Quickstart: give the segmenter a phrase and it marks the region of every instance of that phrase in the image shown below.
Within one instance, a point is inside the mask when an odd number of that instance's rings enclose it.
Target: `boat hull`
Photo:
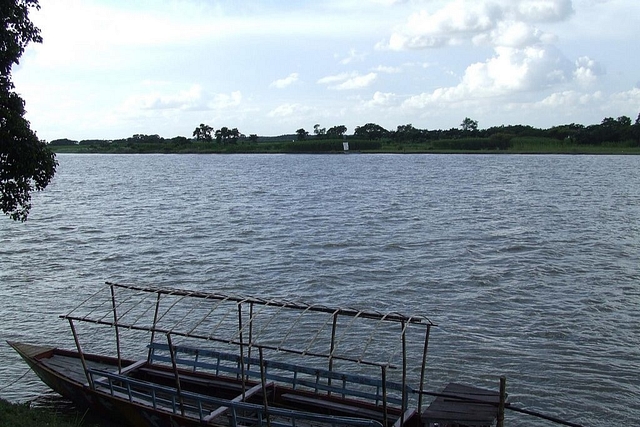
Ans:
[[[78,381],[77,375],[67,375],[48,366],[45,361],[56,355],[63,355],[67,357],[77,357],[79,366],[81,362],[77,353],[50,347],[38,346],[16,342],[7,342],[20,355],[39,378],[53,390],[71,401],[80,409],[89,409],[95,415],[113,420],[133,426],[165,427],[163,426],[180,427],[202,426],[201,422],[176,415],[153,410],[153,409],[124,399],[91,389],[87,382]],[[84,354],[85,359],[90,362],[95,361],[113,369],[118,369],[117,359],[98,355]],[[132,363],[128,360],[124,365]]]

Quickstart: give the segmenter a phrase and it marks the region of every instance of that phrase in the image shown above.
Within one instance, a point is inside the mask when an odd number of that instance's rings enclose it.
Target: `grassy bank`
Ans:
[[[36,407],[31,407],[29,403],[23,404],[16,404],[0,399],[0,427],[102,427],[105,425],[97,420],[88,418],[85,413],[60,413],[53,409]]]
[[[508,140],[492,138],[468,138],[401,142],[389,140],[349,140],[351,152],[372,153],[404,153],[463,154],[467,153],[488,154],[640,154],[640,147],[635,141],[626,141],[611,143],[589,144],[579,144],[566,140],[542,137],[515,137]],[[170,143],[107,143],[64,145],[58,145],[49,147],[56,153],[138,154],[164,153],[169,154],[208,154],[323,153],[343,153],[342,140],[307,140],[303,141],[282,141],[259,143],[220,144],[213,142],[194,142],[178,144]]]

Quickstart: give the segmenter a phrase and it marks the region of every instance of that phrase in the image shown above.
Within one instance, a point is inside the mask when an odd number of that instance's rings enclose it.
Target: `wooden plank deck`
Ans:
[[[426,427],[431,427],[437,423],[441,426],[459,426],[480,427],[491,426],[496,419],[498,410],[497,406],[500,398],[499,392],[479,388],[455,383],[449,383],[441,393],[448,396],[459,396],[460,399],[449,397],[438,396],[422,414],[422,421]],[[496,405],[479,403],[477,401],[496,403]]]
[[[78,358],[55,354],[51,357],[41,359],[41,362],[46,366],[53,370],[62,374],[80,383],[86,383],[87,379],[81,360]],[[110,364],[105,364],[89,360],[86,359],[87,367],[100,370],[113,370],[114,366]]]

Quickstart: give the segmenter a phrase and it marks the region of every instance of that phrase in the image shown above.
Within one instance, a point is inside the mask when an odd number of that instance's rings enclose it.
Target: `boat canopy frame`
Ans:
[[[59,318],[68,320],[82,361],[84,366],[83,353],[74,322],[83,322],[114,327],[119,371],[122,371],[122,363],[120,329],[150,332],[148,361],[158,334],[165,335],[172,349],[172,337],[202,340],[237,347],[241,361],[250,358],[252,351],[259,351],[261,361],[263,350],[327,359],[328,371],[334,371],[334,360],[380,368],[383,384],[387,379],[387,369],[401,369],[402,387],[407,390],[408,357],[407,332],[417,329],[422,341],[417,362],[420,366],[418,390],[424,389],[427,354],[431,327],[436,325],[426,316],[335,307],[297,302],[281,299],[268,299],[164,287],[131,285],[106,282],[106,287],[101,287],[72,310]],[[394,344],[381,353],[375,344],[391,335],[396,337]],[[355,328],[357,335],[357,347],[347,343]],[[418,395],[418,410],[422,409],[422,394]],[[403,408],[407,407],[407,393],[403,393]],[[85,364],[89,386],[92,381]],[[400,367],[394,362],[401,358]],[[346,349],[340,350],[344,341]],[[290,341],[292,334],[296,340]]]

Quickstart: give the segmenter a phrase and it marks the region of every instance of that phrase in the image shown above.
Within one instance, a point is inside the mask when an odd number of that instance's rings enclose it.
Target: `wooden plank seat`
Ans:
[[[123,368],[121,370],[119,373],[122,375],[125,375],[136,370],[141,367],[147,364],[147,359],[143,359],[135,362],[130,365]]]
[[[221,379],[192,375],[179,371],[180,381],[183,383],[189,383],[204,387],[208,387],[227,390],[236,393],[241,392],[242,388],[241,382],[232,382],[227,379]],[[159,377],[164,378],[175,383],[175,374],[173,371],[163,370],[148,366],[137,369],[142,373],[154,377]]]
[[[246,401],[259,392],[263,390],[263,384],[259,383],[248,390],[244,393],[232,399],[231,402],[242,402]],[[203,418],[203,422],[208,422],[226,413],[230,408],[226,406],[222,406],[211,412],[208,416]],[[268,382],[264,387],[265,389],[273,387],[273,382]]]
[[[360,417],[377,420],[383,420],[384,416],[382,410],[376,410],[360,407],[346,403],[342,403],[330,400],[323,399],[311,396],[289,393],[281,394],[282,399],[291,403],[319,408],[329,413],[335,413],[346,414],[353,417]]]
[[[316,392],[324,392],[361,399],[377,403],[381,403],[383,386],[382,380],[361,375],[344,373],[270,360],[262,361],[258,358],[248,357],[243,358],[246,365],[257,369],[241,369],[239,365],[241,358],[236,354],[232,354],[181,345],[173,346],[176,364],[183,369],[203,372],[212,374],[237,377],[244,376],[255,381],[260,381],[262,375],[258,367],[263,363],[267,380],[287,385],[294,389],[303,389]],[[168,344],[152,342],[149,346],[151,364],[148,366],[168,366],[172,363]],[[395,395],[390,392],[387,396],[387,403],[398,406],[402,405],[402,398],[397,394],[407,394],[411,392],[410,387],[405,387],[400,383],[388,381],[384,384],[388,392],[396,391]]]

